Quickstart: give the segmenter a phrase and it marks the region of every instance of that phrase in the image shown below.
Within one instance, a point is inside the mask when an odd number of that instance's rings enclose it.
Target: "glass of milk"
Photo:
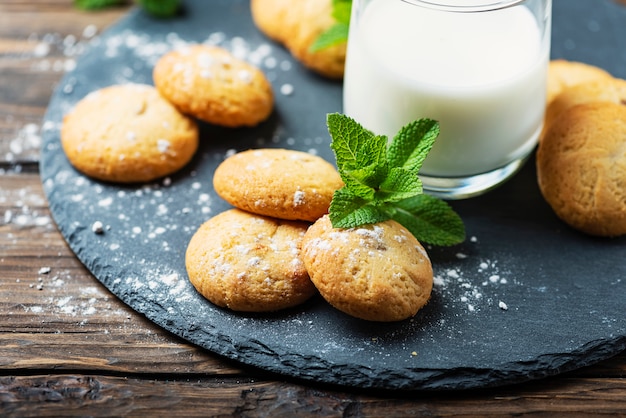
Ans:
[[[344,112],[371,131],[393,137],[401,127],[414,120],[425,117],[439,121],[441,131],[419,174],[426,192],[447,199],[461,199],[481,194],[505,181],[521,167],[535,146],[542,127],[546,96],[546,76],[549,57],[552,0],[353,0],[344,83]]]

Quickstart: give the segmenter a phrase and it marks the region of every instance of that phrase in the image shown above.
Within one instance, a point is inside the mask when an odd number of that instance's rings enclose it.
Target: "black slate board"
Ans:
[[[283,49],[262,36],[253,26],[245,0],[185,1],[185,13],[175,20],[154,20],[137,9],[95,41],[56,89],[45,118],[41,165],[42,180],[55,221],[73,251],[101,283],[124,302],[160,326],[193,343],[237,361],[296,378],[353,387],[404,390],[444,390],[489,387],[545,377],[600,361],[626,349],[626,239],[595,239],[570,230],[555,217],[538,192],[532,161],[508,183],[485,196],[452,203],[467,223],[468,241],[456,248],[429,248],[437,279],[431,302],[414,319],[394,324],[367,323],[337,312],[318,297],[299,308],[270,315],[243,315],[220,309],[201,298],[187,281],[183,258],[188,240],[202,222],[229,207],[212,191],[212,172],[229,152],[262,147],[283,147],[315,152],[333,162],[324,115],[341,110],[341,83],[327,81],[303,69]],[[158,56],[185,41],[216,42],[253,60],[265,71],[276,89],[276,113],[259,128],[228,130],[202,125],[202,148],[187,169],[165,180],[137,187],[106,184],[90,180],[72,169],[60,148],[59,131],[63,114],[89,92],[108,85],[126,82],[151,83],[151,70]],[[585,61],[605,68],[615,75],[626,78],[626,9],[609,0],[557,0],[554,5],[553,57]],[[98,236],[90,228],[96,220],[108,227]],[[291,95],[281,94],[282,85],[294,87]]]

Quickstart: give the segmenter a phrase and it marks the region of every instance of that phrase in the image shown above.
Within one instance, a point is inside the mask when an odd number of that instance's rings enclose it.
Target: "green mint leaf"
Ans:
[[[347,41],[349,29],[349,25],[342,23],[337,23],[325,31],[320,34],[315,40],[309,48],[310,52],[318,52],[325,49],[329,48],[333,46],[341,44]]]
[[[335,20],[336,24],[332,26],[318,36],[308,50],[312,52],[317,52],[324,49],[347,42],[348,38],[350,18],[351,18],[351,12],[352,0],[333,0],[332,5],[332,16]]]
[[[355,195],[368,200],[372,200],[380,183],[386,178],[388,170],[386,155],[387,149],[387,138],[383,136],[376,136],[352,119],[344,115],[334,113],[327,116],[327,121],[329,132],[332,138],[331,146],[336,156],[338,170],[347,188]]]
[[[430,151],[439,133],[439,126],[438,122],[430,119],[420,119],[404,126],[393,139],[389,147],[388,154],[389,163],[391,167],[403,167],[409,170],[419,171],[426,157]]]
[[[180,0],[137,0],[140,5],[149,13],[154,16],[161,18],[171,17],[177,14],[180,4]]]
[[[125,4],[127,2],[124,0],[74,0],[75,6],[81,9],[86,10],[95,10],[102,9],[114,6]]]
[[[335,153],[339,174],[355,170],[362,170],[368,167],[371,172],[381,176],[386,176],[387,158],[387,137],[375,135],[356,122],[355,120],[347,116],[336,113],[332,113],[327,116],[328,131],[332,139],[330,146]]]
[[[349,117],[338,114],[329,114],[327,118],[328,129],[332,138],[331,147],[335,154],[339,171],[345,186],[334,194],[329,211],[331,223],[336,228],[352,228],[393,219],[403,225],[421,242],[441,246],[455,245],[465,240],[465,228],[462,220],[446,202],[425,194],[418,173],[439,132],[439,123],[430,119],[421,119],[404,126],[388,146],[386,136],[377,136]]]
[[[340,174],[346,186],[354,195],[364,199],[370,200],[374,199],[376,193],[376,189],[378,185],[377,179],[379,176],[375,166],[370,165],[361,169],[348,170],[346,169],[340,170]]]
[[[333,9],[332,14],[333,18],[338,22],[347,25],[345,26],[349,25],[350,20],[351,16],[352,0],[333,0],[332,5]]]
[[[390,219],[390,214],[383,210],[382,208],[375,205],[370,201],[361,198],[355,195],[345,187],[335,192],[330,206],[329,215],[333,227],[340,228],[353,228],[363,225],[381,222]]]
[[[449,246],[459,244],[465,240],[465,228],[462,220],[446,202],[429,195],[423,194],[395,203],[390,217],[406,227],[420,242],[441,246]]]
[[[382,202],[387,203],[397,202],[406,199],[419,195],[422,191],[422,183],[416,173],[405,169],[396,167],[391,169],[386,179],[380,184],[375,197]]]

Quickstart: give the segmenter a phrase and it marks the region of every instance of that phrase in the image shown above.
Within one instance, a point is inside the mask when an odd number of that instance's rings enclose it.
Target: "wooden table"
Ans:
[[[237,364],[187,343],[156,326],[115,298],[83,267],[65,243],[52,221],[37,170],[43,116],[54,86],[74,64],[87,40],[106,28],[128,10],[124,7],[93,14],[74,9],[71,0],[50,0],[44,1],[0,0],[0,318],[0,416],[261,416],[276,417],[307,416],[448,416],[527,415],[550,416],[578,413],[587,415],[626,414],[626,352],[594,366],[539,381],[496,389],[454,393],[378,394],[306,384]]]

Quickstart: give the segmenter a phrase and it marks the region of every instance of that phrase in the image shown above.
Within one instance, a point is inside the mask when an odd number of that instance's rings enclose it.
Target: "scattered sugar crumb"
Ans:
[[[293,94],[295,89],[293,85],[288,83],[286,84],[281,85],[280,90],[281,94],[286,95],[284,96],[289,96]]]
[[[294,194],[293,200],[294,202],[294,206],[299,206],[305,203],[305,192],[300,190],[297,190]]]
[[[104,232],[104,227],[103,223],[99,221],[95,221],[92,225],[92,231],[96,234],[103,234]]]

